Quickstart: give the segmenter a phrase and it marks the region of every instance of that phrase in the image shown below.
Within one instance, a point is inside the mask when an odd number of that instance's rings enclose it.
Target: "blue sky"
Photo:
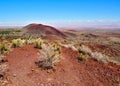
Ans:
[[[54,22],[71,21],[85,21],[92,20],[90,21],[96,20],[113,21],[120,21],[120,0],[0,0],[0,24],[24,24],[34,22]]]

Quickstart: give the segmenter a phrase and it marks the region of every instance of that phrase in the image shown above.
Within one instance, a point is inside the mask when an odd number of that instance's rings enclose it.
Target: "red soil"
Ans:
[[[7,55],[8,62],[9,66],[9,68],[7,72],[8,79],[10,80],[10,84],[7,86],[36,86],[33,81],[32,78],[29,78],[28,75],[31,71],[32,67],[35,67],[35,64],[34,63],[36,60],[38,50],[33,48],[33,46],[29,45],[27,46],[25,46],[21,48],[17,48],[13,50],[13,51],[8,54],[10,55]]]
[[[9,68],[7,72],[7,75],[9,82],[7,86],[112,86],[117,84],[119,82],[115,81],[119,78],[120,78],[120,70],[119,68],[120,66],[114,68],[114,66],[104,65],[103,64],[93,60],[94,59],[89,59],[88,61],[84,62],[80,62],[77,60],[77,56],[78,52],[74,51],[71,50],[66,48],[62,48],[61,62],[57,65],[55,69],[45,70],[39,68],[35,65],[35,61],[37,61],[38,54],[38,50],[33,47],[33,45],[28,45],[23,47],[14,49],[14,50],[7,55],[8,62],[9,66]]]

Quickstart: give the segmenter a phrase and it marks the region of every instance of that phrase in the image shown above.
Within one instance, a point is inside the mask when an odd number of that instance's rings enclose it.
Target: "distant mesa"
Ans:
[[[22,28],[26,31],[25,32],[24,34],[31,35],[37,35],[35,34],[42,35],[54,35],[64,38],[67,36],[62,32],[51,26],[40,24],[30,24]]]

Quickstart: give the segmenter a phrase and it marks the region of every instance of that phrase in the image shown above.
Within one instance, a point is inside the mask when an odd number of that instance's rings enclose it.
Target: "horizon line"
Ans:
[[[88,26],[104,26],[105,28],[105,26],[109,27],[107,26],[112,27],[110,26],[120,27],[120,20],[62,20],[64,21],[60,20],[61,21],[57,20],[47,21],[43,21],[35,20],[37,21],[32,21],[26,22],[28,21],[20,22],[0,22],[0,27],[8,26],[9,27],[13,26],[13,27],[29,25],[29,24],[34,23],[38,24],[51,25],[57,27],[62,27],[77,26],[85,26],[83,27]]]

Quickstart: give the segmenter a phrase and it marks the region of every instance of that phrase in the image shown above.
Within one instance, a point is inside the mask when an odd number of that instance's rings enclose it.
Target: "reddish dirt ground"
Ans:
[[[96,61],[92,59],[87,59],[89,60],[85,62],[81,62],[77,60],[77,56],[78,52],[74,51],[71,50],[66,48],[62,48],[61,62],[56,66],[56,68],[48,70],[44,70],[36,66],[35,63],[37,61],[38,53],[39,51],[32,46],[34,45],[28,45],[20,48],[16,48],[7,55],[8,62],[9,66],[9,68],[7,71],[6,75],[8,79],[9,83],[8,82],[7,86],[113,86],[118,84],[118,78],[120,78],[120,67],[110,63],[111,64],[103,64]]]
[[[63,39],[59,37],[54,35],[48,35],[44,36],[41,38],[53,41],[56,40],[61,40]]]
[[[88,43],[90,44],[84,44],[87,45],[92,51],[96,52],[95,51],[104,53],[109,54],[111,55],[109,56],[114,56],[114,57],[118,56],[119,58],[120,54],[119,51],[115,49],[110,46],[98,44],[92,43]]]
[[[36,66],[35,65],[34,62],[35,62],[37,55],[37,51],[38,53],[37,49],[34,49],[33,46],[29,45],[27,46],[25,46],[21,48],[17,48],[13,50],[13,51],[8,54],[10,55],[7,55],[8,62],[9,66],[9,68],[7,72],[8,80],[9,78],[10,82],[8,86],[35,86],[35,85],[32,79],[28,77],[28,75],[31,71],[32,67]]]

